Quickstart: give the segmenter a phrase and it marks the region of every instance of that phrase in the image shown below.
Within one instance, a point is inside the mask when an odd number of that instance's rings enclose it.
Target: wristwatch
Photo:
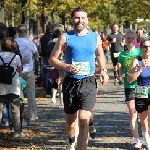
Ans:
[[[103,71],[107,73],[107,69],[102,69]]]

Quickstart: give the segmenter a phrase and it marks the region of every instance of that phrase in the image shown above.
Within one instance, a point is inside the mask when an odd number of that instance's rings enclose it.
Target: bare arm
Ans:
[[[100,74],[100,68],[97,62],[95,62],[95,74]]]
[[[101,71],[106,68],[106,61],[105,57],[102,46],[102,42],[100,38],[98,40],[98,46],[96,50],[96,56],[97,62],[99,66],[101,69]]]
[[[66,70],[66,69],[68,65],[60,60],[58,58],[61,53],[62,53],[63,49],[64,46],[66,42],[66,38],[64,34],[62,34],[58,39],[58,41],[57,41],[53,50],[51,53],[49,60],[49,63],[54,67],[58,69],[61,69]]]
[[[19,72],[19,76],[22,76],[22,66],[17,66],[17,71]]]
[[[98,40],[98,46],[96,50],[96,56],[97,62],[101,70],[100,71],[100,80],[102,84],[107,83],[109,78],[106,72],[108,72],[104,69],[106,69],[106,61],[102,47],[102,42],[100,38]]]
[[[124,72],[124,67],[119,63],[116,65],[121,67],[117,67],[119,68],[119,76],[122,76]]]
[[[125,44],[125,39],[123,39],[121,43],[122,48]]]
[[[109,47],[110,43],[107,39],[105,42],[101,42],[108,45]]]
[[[128,76],[128,82],[130,83],[136,80],[137,80],[137,78],[140,74],[144,68],[141,66],[139,68],[138,60],[136,59],[135,58],[131,66]]]

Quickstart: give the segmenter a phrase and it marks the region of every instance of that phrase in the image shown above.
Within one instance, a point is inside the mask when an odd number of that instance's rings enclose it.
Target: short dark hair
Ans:
[[[48,23],[46,26],[46,32],[53,32],[54,28],[55,25],[52,23]]]
[[[145,32],[146,31],[142,28],[138,28],[136,32],[137,34],[138,32],[138,30],[142,30],[144,34]]]
[[[21,27],[25,27],[27,31],[27,27],[26,24],[20,24],[19,26],[18,24],[17,31],[19,31]]]
[[[86,12],[88,16],[88,14],[87,11],[82,7],[81,6],[76,8],[71,12],[71,18],[74,17],[75,12]]]
[[[53,39],[56,38],[58,38],[64,31],[60,29],[56,29],[55,31],[54,29],[53,35]]]
[[[116,25],[119,27],[120,26],[116,23],[113,23],[111,27],[112,30],[115,24]]]
[[[9,37],[10,37],[14,38],[16,34],[16,28],[14,27],[8,27]]]
[[[13,38],[11,37],[4,37],[1,43],[1,47],[2,51],[11,52],[13,52],[17,50],[17,44]]]
[[[8,37],[9,35],[8,30],[6,25],[1,22],[0,23],[0,39],[1,41],[4,37]]]

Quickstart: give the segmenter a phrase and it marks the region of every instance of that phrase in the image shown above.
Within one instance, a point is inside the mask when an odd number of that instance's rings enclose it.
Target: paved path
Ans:
[[[97,101],[94,111],[95,116],[94,119],[94,124],[97,130],[97,136],[94,140],[90,140],[87,150],[109,150],[107,149],[116,150],[129,150],[131,141],[132,141],[132,137],[131,132],[129,126],[129,116],[128,111],[126,105],[124,101],[124,97],[123,86],[116,85],[115,87],[113,84],[112,69],[111,65],[107,65],[107,68],[109,68],[108,72],[110,76],[110,80],[107,85],[103,85],[98,84],[99,89]],[[29,149],[36,150],[65,150],[67,137],[64,128],[65,124],[63,108],[59,103],[55,104],[50,103],[49,98],[44,100],[38,100],[38,108],[39,120],[35,122],[31,122],[28,127],[23,130],[29,133],[29,137],[24,139],[18,140],[10,139],[5,136],[5,134],[2,134],[0,142],[0,150],[6,148],[6,147],[11,150],[13,145],[15,150],[17,149],[31,150]],[[141,137],[140,122],[139,127],[140,135]],[[2,143],[2,141],[6,141],[7,143]]]

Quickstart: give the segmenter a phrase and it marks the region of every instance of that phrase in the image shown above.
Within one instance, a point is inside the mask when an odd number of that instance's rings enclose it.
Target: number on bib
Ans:
[[[113,53],[114,57],[115,58],[119,57],[120,52],[118,53]]]
[[[148,88],[145,86],[136,86],[135,89],[135,93],[134,91],[135,97],[140,98],[148,98]]]
[[[79,67],[80,70],[78,74],[76,75],[88,75],[90,72],[90,67],[89,62],[72,62],[72,64],[74,64]]]

